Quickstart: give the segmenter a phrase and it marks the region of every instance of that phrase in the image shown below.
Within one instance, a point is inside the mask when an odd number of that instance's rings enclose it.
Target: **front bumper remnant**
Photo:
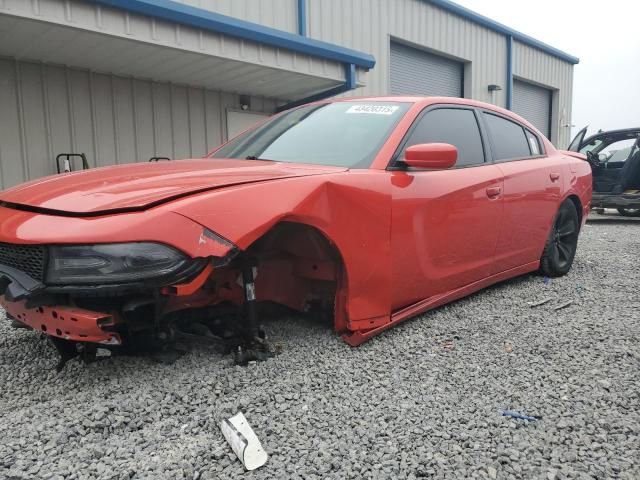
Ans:
[[[6,300],[5,297],[0,297],[0,304],[12,319],[16,320],[33,329],[61,339],[78,342],[86,342],[115,346],[122,345],[120,334],[103,329],[115,326],[115,320],[112,315],[83,309],[63,306],[27,308],[24,300],[11,302]]]

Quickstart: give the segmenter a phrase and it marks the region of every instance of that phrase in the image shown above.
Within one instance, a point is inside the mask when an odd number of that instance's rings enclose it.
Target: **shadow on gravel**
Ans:
[[[622,225],[626,224],[635,225],[640,225],[640,218],[609,217],[611,218],[603,217],[605,218],[595,218],[597,219],[589,218],[587,221],[588,224],[592,226],[601,225]]]

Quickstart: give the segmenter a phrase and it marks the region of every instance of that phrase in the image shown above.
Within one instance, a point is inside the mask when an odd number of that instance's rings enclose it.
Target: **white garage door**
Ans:
[[[391,41],[390,72],[390,90],[392,94],[405,95],[444,96],[463,97],[463,63],[429,53]]]
[[[522,81],[514,80],[513,85],[513,101],[512,110],[519,115],[525,118],[541,131],[545,136],[550,137],[551,115],[551,90]]]

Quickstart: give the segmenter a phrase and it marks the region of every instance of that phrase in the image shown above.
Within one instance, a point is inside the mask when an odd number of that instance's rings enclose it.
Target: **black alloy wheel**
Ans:
[[[540,269],[543,274],[552,277],[562,276],[568,273],[571,268],[576,252],[580,226],[579,221],[578,213],[573,203],[569,200],[563,203],[557,213],[542,256],[540,265]]]

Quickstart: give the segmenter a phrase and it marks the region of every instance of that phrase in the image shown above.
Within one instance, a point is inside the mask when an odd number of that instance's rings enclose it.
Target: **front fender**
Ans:
[[[390,183],[386,171],[358,170],[345,173],[293,178],[240,186],[190,198],[175,204],[172,211],[188,217],[232,242],[242,249],[246,249],[279,222],[288,221],[306,224],[320,230],[335,246],[342,256],[348,280],[347,311],[351,326],[376,326],[389,320],[391,304],[391,256],[390,247],[391,209]]]

